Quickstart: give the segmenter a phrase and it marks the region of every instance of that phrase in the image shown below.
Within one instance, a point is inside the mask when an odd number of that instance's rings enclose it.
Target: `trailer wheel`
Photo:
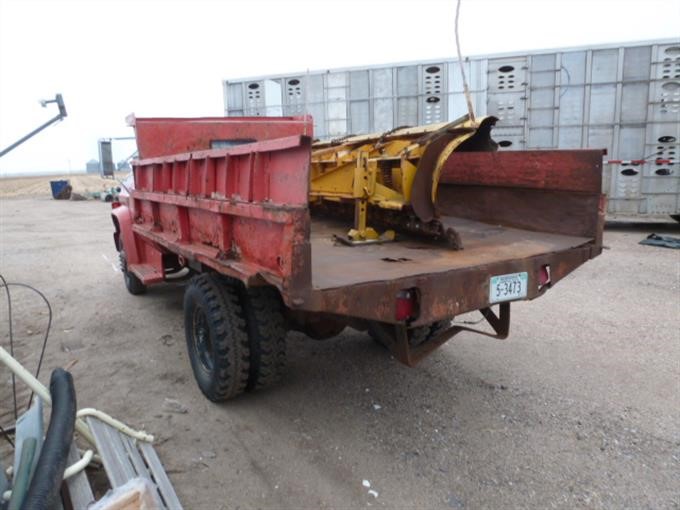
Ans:
[[[286,361],[286,337],[287,331],[285,318],[283,312],[283,304],[277,289],[269,287],[242,288],[250,348],[250,367],[247,390],[253,390],[270,386],[279,380],[285,369]]]
[[[197,384],[205,396],[213,402],[223,401],[238,395],[246,389],[249,373],[249,357],[250,353],[245,314],[237,286],[224,278],[210,274],[203,274],[193,278],[187,287],[184,298],[184,311],[185,333],[190,361]]]
[[[120,269],[123,274],[125,285],[128,291],[133,295],[139,295],[146,292],[146,287],[136,275],[128,270],[127,265],[127,259],[121,243],[121,248],[119,252]]]

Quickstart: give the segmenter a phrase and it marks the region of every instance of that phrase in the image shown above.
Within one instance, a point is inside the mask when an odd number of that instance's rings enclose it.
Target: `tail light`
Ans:
[[[121,202],[117,201],[112,201],[111,204],[111,208],[114,209],[115,209],[121,206],[122,205]]]
[[[542,265],[539,270],[538,280],[539,282],[538,288],[540,289],[547,285],[551,283],[550,265]]]
[[[398,321],[406,321],[415,318],[417,307],[417,299],[416,292],[413,288],[406,290],[402,290],[398,292],[396,297],[395,318]]]

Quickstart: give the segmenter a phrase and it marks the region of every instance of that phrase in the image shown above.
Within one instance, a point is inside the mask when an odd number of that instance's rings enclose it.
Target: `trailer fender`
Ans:
[[[112,210],[111,216],[115,229],[113,236],[117,251],[121,251],[121,246],[125,246],[125,252],[129,263],[139,263],[140,259],[132,227],[133,225],[132,214],[128,206],[122,205]]]

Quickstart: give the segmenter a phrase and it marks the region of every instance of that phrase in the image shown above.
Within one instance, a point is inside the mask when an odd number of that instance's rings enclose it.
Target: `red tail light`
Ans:
[[[414,318],[416,309],[416,292],[413,290],[402,290],[396,296],[395,319],[398,321],[405,321]]]
[[[117,201],[112,201],[111,204],[111,208],[114,209],[115,209],[121,206],[122,205],[121,202]]]
[[[544,265],[540,267],[539,272],[538,278],[539,282],[539,289],[551,283],[550,266],[548,265]]]

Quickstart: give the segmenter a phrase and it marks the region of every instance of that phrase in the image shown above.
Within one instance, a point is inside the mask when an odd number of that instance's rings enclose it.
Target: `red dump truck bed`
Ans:
[[[246,312],[250,293],[276,289],[285,328],[299,329],[315,337],[330,336],[347,325],[369,330],[374,338],[390,347],[400,360],[411,365],[465,327],[450,322],[453,316],[479,309],[494,329],[490,336],[504,337],[508,334],[510,301],[536,298],[581,264],[601,253],[604,204],[600,183],[602,152],[598,150],[453,153],[442,170],[436,204],[442,223],[459,232],[465,249],[458,251],[415,237],[400,235],[397,242],[354,247],[334,242],[334,234],[342,235],[347,225],[336,218],[311,215],[308,200],[312,123],[309,117],[275,118],[135,119],[140,159],[134,163],[135,189],[130,192],[128,203],[114,209],[115,238],[130,290],[141,290],[186,267],[195,275],[223,275],[240,286]],[[225,398],[205,388],[201,389],[213,400]],[[251,375],[241,390],[254,386]],[[499,315],[490,309],[499,303]]]

